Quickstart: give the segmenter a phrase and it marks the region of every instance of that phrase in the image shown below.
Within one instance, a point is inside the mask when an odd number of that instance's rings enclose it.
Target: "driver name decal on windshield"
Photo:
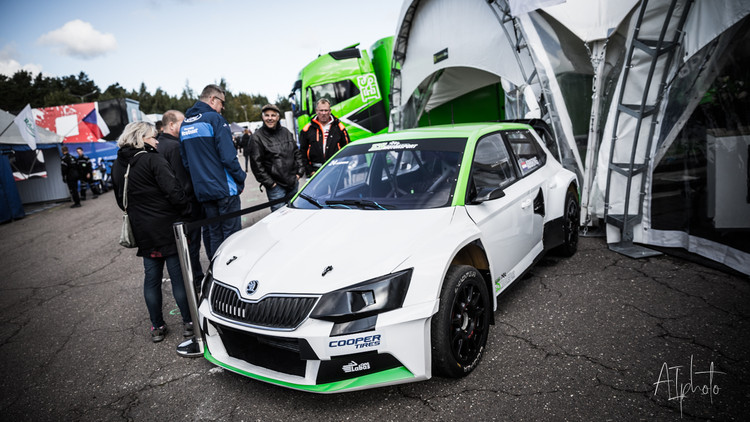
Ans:
[[[403,144],[397,141],[390,141],[392,142],[373,144],[368,152],[376,151],[397,150],[410,149],[414,149],[419,145],[415,144]]]

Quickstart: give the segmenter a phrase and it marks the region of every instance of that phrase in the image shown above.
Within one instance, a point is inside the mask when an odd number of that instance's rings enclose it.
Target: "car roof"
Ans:
[[[526,124],[515,122],[496,122],[494,123],[472,123],[423,127],[403,130],[381,134],[358,140],[352,143],[362,144],[396,140],[420,139],[429,138],[470,138],[477,137],[485,133],[502,130],[525,129],[531,128]]]

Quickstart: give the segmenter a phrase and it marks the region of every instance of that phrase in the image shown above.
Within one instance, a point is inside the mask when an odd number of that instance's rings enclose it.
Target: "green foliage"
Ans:
[[[27,103],[34,108],[48,107],[85,102],[101,101],[120,98],[129,98],[139,102],[141,111],[146,114],[161,114],[168,110],[173,109],[184,112],[195,104],[198,96],[186,80],[185,85],[179,97],[169,95],[158,86],[152,94],[143,82],[137,90],[128,91],[117,83],[110,85],[102,92],[94,82],[84,72],[74,75],[59,77],[45,77],[40,73],[35,77],[29,72],[21,70],[10,77],[0,74],[0,109],[6,110],[12,113],[19,113]],[[224,116],[228,121],[261,121],[260,110],[262,106],[269,103],[268,98],[259,94],[234,93],[227,89],[227,81],[222,78],[217,84],[226,90],[226,98]],[[276,102],[282,111],[292,110],[288,99],[278,96]]]

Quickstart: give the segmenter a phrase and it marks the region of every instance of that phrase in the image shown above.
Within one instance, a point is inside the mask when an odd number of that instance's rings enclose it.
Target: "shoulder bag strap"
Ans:
[[[123,196],[123,205],[125,209],[125,212],[127,212],[127,196],[128,178],[131,165],[131,163],[130,163],[129,163],[124,177]],[[135,159],[135,157],[143,153],[146,153],[146,151],[141,151],[137,153],[136,153],[131,160],[131,162]]]

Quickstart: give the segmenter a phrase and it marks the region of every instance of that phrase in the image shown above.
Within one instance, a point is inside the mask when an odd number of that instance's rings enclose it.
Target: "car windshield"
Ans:
[[[426,139],[394,141],[350,145],[317,172],[291,205],[297,208],[316,208],[383,210],[404,209],[423,209],[449,206],[452,202],[458,174],[466,139],[449,138],[445,139]]]

